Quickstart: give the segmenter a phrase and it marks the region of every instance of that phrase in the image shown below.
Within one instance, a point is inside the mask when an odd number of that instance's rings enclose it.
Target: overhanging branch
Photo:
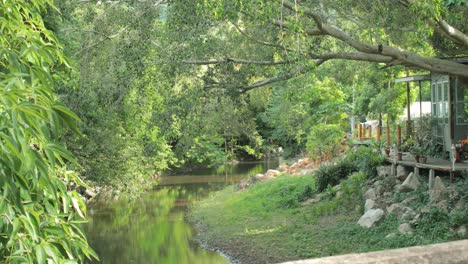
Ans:
[[[197,60],[183,60],[182,62],[186,64],[203,65],[211,65],[227,63],[242,64],[246,64],[265,65],[265,66],[272,65],[279,65],[290,64],[295,62],[298,60],[293,60],[273,61],[269,61],[251,60],[235,58],[229,57],[225,57],[227,58],[219,59]]]

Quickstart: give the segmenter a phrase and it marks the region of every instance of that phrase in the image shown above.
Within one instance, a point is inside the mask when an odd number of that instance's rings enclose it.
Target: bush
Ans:
[[[339,160],[334,164],[321,166],[316,172],[318,192],[326,189],[329,185],[333,186],[338,184],[342,179],[346,178],[353,173],[359,171],[366,174],[369,177],[373,177],[377,174],[376,169],[379,166],[383,164],[384,158],[380,156],[371,149],[369,148],[361,147],[354,151],[350,151],[345,157]]]
[[[321,158],[331,157],[335,156],[339,149],[341,145],[340,143],[343,138],[345,134],[343,132],[341,127],[337,125],[327,124],[320,124],[313,127],[310,132],[307,138],[307,142],[306,147],[312,158],[316,159]]]
[[[280,195],[284,198],[281,201],[281,205],[282,207],[291,208],[297,207],[299,203],[304,201],[311,197],[314,193],[314,190],[313,190],[311,185],[299,186],[295,186],[289,185],[284,188],[280,191]]]

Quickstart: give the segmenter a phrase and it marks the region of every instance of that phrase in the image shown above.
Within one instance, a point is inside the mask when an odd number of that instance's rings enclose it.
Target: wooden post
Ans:
[[[408,82],[406,82],[406,86],[407,104],[407,116],[406,133],[406,139],[409,139],[411,132],[410,133],[411,128],[411,124],[410,109],[410,83]]]
[[[386,135],[386,141],[387,147],[390,147],[390,126],[389,121],[387,118],[387,122]]]
[[[419,89],[419,95],[420,111],[420,120],[422,126],[422,88],[421,81],[418,81]]]
[[[359,124],[359,140],[362,140],[362,124]]]
[[[398,149],[400,149],[401,143],[401,127],[402,126],[398,125],[397,130],[397,143]]]
[[[379,125],[377,128],[377,141],[379,141],[380,143],[381,137],[381,128]]]

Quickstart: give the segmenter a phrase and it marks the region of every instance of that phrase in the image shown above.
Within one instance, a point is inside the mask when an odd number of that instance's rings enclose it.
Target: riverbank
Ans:
[[[428,244],[466,238],[467,194],[466,190],[467,180],[462,178],[452,188],[451,194],[458,193],[458,198],[449,197],[447,202],[450,208],[446,212],[434,206],[423,212],[429,200],[427,189],[420,187],[409,192],[391,191],[387,198],[387,204],[397,204],[407,199],[415,201],[413,209],[418,215],[418,221],[410,224],[411,230],[400,230],[403,223],[409,222],[396,213],[387,213],[379,223],[368,228],[357,225],[358,221],[366,210],[365,205],[368,190],[374,188],[377,176],[359,172],[344,178],[338,186],[325,188],[321,193],[315,174],[300,175],[292,177],[284,173],[278,177],[267,181],[259,181],[242,191],[236,186],[231,186],[214,194],[193,206],[189,217],[199,230],[198,239],[210,247],[218,249],[242,263],[273,263],[291,260],[370,251]],[[456,201],[463,206],[455,210],[450,210]],[[397,179],[392,179],[396,185],[400,184]]]

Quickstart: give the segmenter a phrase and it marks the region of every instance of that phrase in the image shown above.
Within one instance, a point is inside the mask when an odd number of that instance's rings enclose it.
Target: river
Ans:
[[[84,227],[90,244],[96,251],[100,258],[100,262],[95,261],[90,263],[107,263],[112,264],[125,263],[157,263],[172,264],[196,263],[205,264],[230,262],[221,254],[204,248],[194,241],[195,232],[192,226],[185,220],[190,204],[205,197],[211,192],[218,190],[228,185],[238,183],[241,179],[276,168],[278,164],[277,160],[272,161],[249,163],[241,163],[234,165],[226,165],[216,168],[195,170],[188,175],[163,176],[159,184],[140,198],[131,202],[122,199],[108,203],[95,205],[89,209],[89,223]]]

